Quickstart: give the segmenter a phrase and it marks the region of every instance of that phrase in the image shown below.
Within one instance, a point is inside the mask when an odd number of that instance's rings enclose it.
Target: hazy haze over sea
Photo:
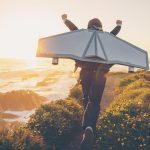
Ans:
[[[22,90],[27,89],[35,92],[40,95],[46,97],[49,101],[54,100],[66,98],[68,96],[70,88],[74,86],[77,82],[77,75],[78,73],[73,74],[74,68],[74,61],[70,60],[59,60],[59,64],[57,65],[52,65],[51,62],[52,60],[49,58],[44,58],[24,59],[4,58],[0,58],[0,93],[4,93],[9,92],[16,90]],[[2,120],[9,121],[13,121],[20,120],[25,121],[33,112],[34,114],[34,110],[28,111],[14,111],[8,110],[3,113],[8,113],[18,115],[18,118],[10,119],[4,119]],[[126,67],[115,65],[111,70],[115,71],[122,70],[127,71],[128,67]]]
[[[3,58],[1,59],[0,60],[0,92],[6,92],[14,90],[25,89],[29,89],[34,91],[41,95],[46,97],[50,100],[58,99],[60,98],[64,98],[68,94],[70,87],[71,87],[76,83],[76,79],[73,72],[74,68],[74,62],[72,61],[61,60],[59,61],[59,65],[55,66],[51,64],[51,59],[43,58],[37,58],[26,60],[7,58]],[[43,84],[37,84],[41,82],[43,82]],[[43,80],[46,79],[45,81]]]
[[[72,87],[76,82],[76,76],[73,72],[74,68],[74,61],[70,60],[59,60],[59,64],[57,65],[52,65],[51,63],[51,59],[49,58],[36,58],[27,60],[25,59],[20,60],[22,59],[5,58],[1,58],[0,61],[0,92],[6,92],[14,90],[25,89],[29,89],[34,91],[43,96],[46,96],[49,100],[53,100],[66,97],[69,91],[70,87]],[[111,70],[126,70],[127,72],[127,67],[118,66],[114,66]],[[38,83],[49,77],[50,78],[51,77],[50,81],[45,84],[39,85]]]

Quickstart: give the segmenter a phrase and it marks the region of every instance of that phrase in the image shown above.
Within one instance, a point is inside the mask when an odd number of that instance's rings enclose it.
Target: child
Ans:
[[[106,81],[106,75],[109,71],[109,70],[112,66],[113,65],[101,64],[88,62],[76,61],[76,66],[82,67],[81,68],[80,74],[81,86],[82,84],[83,97],[84,113],[83,117],[82,124],[84,131],[83,138],[81,142],[81,150],[92,150],[93,141],[96,128],[96,125],[100,110],[100,103],[104,89]],[[104,31],[102,29],[102,24],[99,19],[95,18],[88,22],[88,29]],[[74,30],[78,30],[78,29],[71,21],[67,19],[67,15],[65,13],[63,16],[62,14],[62,19],[67,27],[72,31]],[[110,32],[111,34],[116,35],[118,34],[121,28],[122,22],[121,20],[117,20],[116,22],[117,26]]]

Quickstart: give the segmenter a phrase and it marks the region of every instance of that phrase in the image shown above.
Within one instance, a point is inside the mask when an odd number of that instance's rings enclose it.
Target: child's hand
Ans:
[[[62,17],[62,20],[66,20],[67,18],[67,14],[64,14],[60,17]]]
[[[122,25],[122,20],[116,20],[116,24],[118,25]]]

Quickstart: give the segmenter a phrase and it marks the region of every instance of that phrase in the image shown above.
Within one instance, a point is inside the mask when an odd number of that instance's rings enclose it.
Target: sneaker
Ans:
[[[92,150],[94,136],[92,127],[88,126],[90,127],[86,127],[85,131],[83,135],[83,138],[81,142],[81,148],[80,146],[81,150]]]

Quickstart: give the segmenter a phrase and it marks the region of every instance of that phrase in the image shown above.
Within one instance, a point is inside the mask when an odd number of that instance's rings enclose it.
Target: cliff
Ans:
[[[9,110],[15,111],[32,110],[32,109],[37,108],[45,102],[48,100],[45,97],[41,96],[30,90],[19,90],[17,91],[13,91],[4,93],[0,93],[0,111],[4,111]]]

